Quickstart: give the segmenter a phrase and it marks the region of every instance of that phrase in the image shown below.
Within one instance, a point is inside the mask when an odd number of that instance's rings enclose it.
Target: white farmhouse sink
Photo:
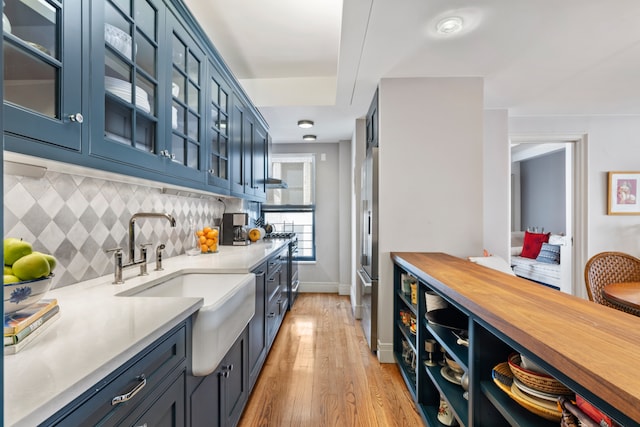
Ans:
[[[200,297],[205,299],[203,305],[196,314],[193,322],[192,343],[192,372],[194,376],[206,376],[213,372],[227,352],[244,329],[255,313],[255,274],[183,274],[160,282],[142,290],[136,291],[136,289],[120,294],[124,296],[147,297]]]

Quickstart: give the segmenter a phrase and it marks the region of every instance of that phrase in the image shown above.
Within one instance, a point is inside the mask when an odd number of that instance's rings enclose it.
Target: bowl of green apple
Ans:
[[[4,239],[4,278],[3,282],[4,296],[4,314],[10,314],[28,307],[40,301],[51,288],[54,276],[53,271],[57,263],[56,259],[51,255],[33,250],[31,244],[21,239],[8,237]]]

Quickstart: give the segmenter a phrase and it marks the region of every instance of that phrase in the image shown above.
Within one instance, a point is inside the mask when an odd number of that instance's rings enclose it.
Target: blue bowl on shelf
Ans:
[[[46,277],[27,281],[6,284],[3,286],[4,290],[4,314],[10,314],[30,306],[40,301],[47,293],[50,289],[52,285],[53,274]]]

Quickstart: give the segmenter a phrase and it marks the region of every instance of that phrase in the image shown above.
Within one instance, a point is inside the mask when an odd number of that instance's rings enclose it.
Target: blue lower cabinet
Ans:
[[[140,409],[131,414],[122,425],[133,426],[155,426],[182,427],[186,426],[185,397],[186,371],[180,371],[176,375],[169,378],[165,381],[168,385],[159,389],[155,396],[148,398],[149,405],[145,406],[140,405]]]
[[[266,295],[265,291],[266,285],[267,263],[265,262],[252,271],[256,276],[256,287],[255,312],[248,326],[248,353],[249,375],[249,389],[251,390],[256,382],[266,358],[267,350],[267,336],[265,312],[266,308]]]
[[[201,379],[195,377],[191,378],[199,381],[189,396],[190,419],[192,427],[232,427],[237,425],[239,421],[249,396],[248,344],[248,336],[247,329],[245,329],[214,372]]]
[[[42,424],[42,426],[73,426],[86,425],[117,426],[122,425],[127,420],[141,419],[150,416],[163,418],[166,416],[175,421],[169,425],[181,426],[185,424],[184,387],[187,367],[187,323],[179,326],[88,390],[73,402]],[[155,414],[150,408],[171,408],[171,414]],[[154,423],[146,425],[160,425]]]

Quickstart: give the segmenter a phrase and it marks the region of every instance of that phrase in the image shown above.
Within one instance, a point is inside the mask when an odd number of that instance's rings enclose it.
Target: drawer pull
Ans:
[[[127,393],[113,398],[111,403],[113,407],[114,406],[127,401],[134,397],[136,394],[146,386],[146,378],[144,374],[141,374],[138,378],[140,381],[131,391]]]

